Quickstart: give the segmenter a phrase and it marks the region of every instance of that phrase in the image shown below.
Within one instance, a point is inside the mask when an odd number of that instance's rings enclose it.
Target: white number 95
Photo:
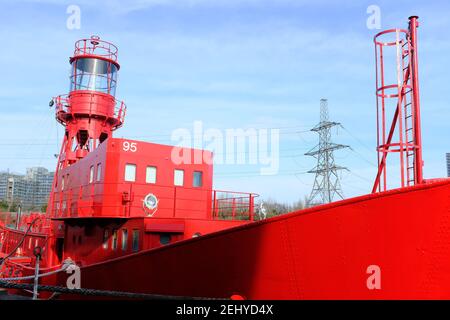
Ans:
[[[133,142],[131,143],[127,141],[124,141],[123,144],[123,150],[126,151],[136,152],[137,150],[137,143]]]

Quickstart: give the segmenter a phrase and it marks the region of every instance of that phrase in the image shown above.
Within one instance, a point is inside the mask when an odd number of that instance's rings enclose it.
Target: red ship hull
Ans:
[[[101,263],[95,264],[81,268],[81,287],[196,297],[228,298],[235,293],[249,299],[450,299],[450,180],[425,185],[359,197],[288,214],[278,217],[237,227]],[[380,267],[381,289],[369,289],[367,283],[370,276],[366,269],[373,264]],[[62,275],[61,285],[67,276]]]

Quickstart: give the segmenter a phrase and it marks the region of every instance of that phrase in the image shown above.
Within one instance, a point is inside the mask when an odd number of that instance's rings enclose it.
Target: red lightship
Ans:
[[[212,190],[213,168],[210,161],[212,154],[208,151],[185,148],[180,151],[203,160],[194,164],[176,164],[170,160],[175,147],[126,139],[113,138],[113,132],[124,124],[126,106],[114,97],[119,67],[116,46],[95,37],[78,41],[72,58],[71,89],[69,95],[55,97],[56,120],[66,128],[47,211],[44,216],[32,215],[22,220],[17,228],[1,227],[1,274],[3,278],[33,277],[38,262],[41,285],[66,286],[67,272],[57,272],[68,258],[80,268],[80,288],[169,296],[229,298],[234,295],[249,299],[397,299],[450,298],[450,179],[427,180],[423,178],[417,51],[417,17],[410,17],[408,30],[394,29],[379,33],[375,38],[377,62],[378,158],[379,166],[372,194],[318,206],[272,218],[256,221],[254,211],[256,194]],[[401,188],[387,191],[387,160],[390,153],[399,155]],[[385,77],[385,51],[396,50],[397,64],[397,84],[387,84]],[[62,294],[60,298],[83,298],[83,295]],[[392,36],[387,42],[381,38]],[[41,248],[38,256],[35,247]],[[392,113],[392,123],[387,122]]]

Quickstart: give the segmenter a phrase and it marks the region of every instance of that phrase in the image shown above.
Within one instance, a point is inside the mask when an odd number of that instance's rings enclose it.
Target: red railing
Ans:
[[[58,120],[61,120],[58,115],[62,113],[67,114],[72,114],[72,109],[70,105],[70,99],[68,94],[60,95],[52,99],[55,103],[55,110]],[[124,102],[114,98],[115,104],[114,109],[112,115],[107,115],[113,118],[117,121],[118,125],[119,128],[123,123],[125,119],[126,113],[127,108]]]
[[[31,261],[29,257],[33,257],[33,251],[35,247],[39,246],[43,249],[43,253],[45,256],[47,242],[49,235],[40,233],[30,232],[25,236],[26,230],[8,228],[4,227],[0,227],[0,252],[8,254],[17,247],[16,251],[11,256],[16,262],[11,265],[12,261],[6,260],[0,273],[8,277],[20,275],[22,268],[22,264]],[[18,248],[17,246],[21,241],[22,243]]]
[[[214,219],[235,220],[247,220],[254,221],[254,199],[259,195],[250,193],[236,192],[217,190],[213,190],[213,194],[212,215]]]
[[[143,200],[151,192],[157,197],[159,202],[157,211],[163,211],[166,218],[169,214],[172,218],[207,217],[220,220],[254,220],[254,199],[259,195],[251,193],[236,192],[195,188],[167,186],[137,183],[110,183],[97,182],[56,192],[55,191],[51,207],[51,213],[52,217],[87,216],[94,216],[113,215],[123,217],[149,216],[149,212],[143,207]],[[155,217],[161,217],[156,212]],[[104,193],[104,189],[110,190]]]
[[[79,40],[75,43],[75,47],[74,56],[87,55],[94,55],[108,59],[117,62],[118,58],[118,48],[113,44],[109,42],[102,40],[97,36],[93,36],[89,39],[83,39]]]

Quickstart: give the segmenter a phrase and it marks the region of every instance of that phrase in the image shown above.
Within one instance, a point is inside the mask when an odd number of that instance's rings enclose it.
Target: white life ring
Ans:
[[[143,201],[143,208],[147,215],[151,217],[152,216],[155,214],[158,208],[158,205],[159,201],[157,197],[154,194],[150,193],[146,195]]]

